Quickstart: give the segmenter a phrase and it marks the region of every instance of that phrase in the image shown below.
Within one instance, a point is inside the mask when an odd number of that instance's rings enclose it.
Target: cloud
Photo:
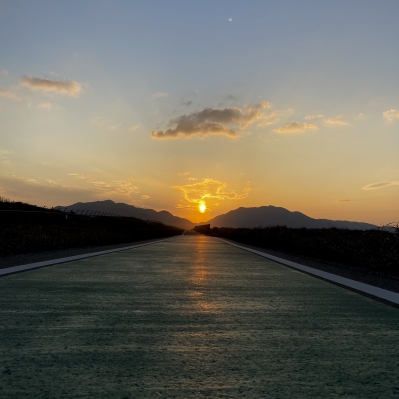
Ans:
[[[88,176],[85,174],[71,173],[66,174],[69,176],[73,176],[80,179],[86,179]]]
[[[97,127],[97,128],[110,130],[111,131],[116,131],[123,123],[123,121],[120,122],[116,124],[111,125],[107,124],[110,123],[110,122],[103,118],[99,117],[95,117],[90,120],[90,124],[91,124]]]
[[[200,180],[198,178],[190,177],[189,176],[188,180],[195,181]]]
[[[72,173],[68,173],[68,176],[72,176],[81,179],[86,180],[89,184],[93,185],[98,192],[104,193],[122,195],[124,196],[139,192],[138,191],[138,187],[132,183],[131,179],[127,180],[114,180],[109,183],[97,180],[89,175],[84,174]]]
[[[150,198],[150,196],[148,195],[143,195],[142,194],[141,199],[145,200]]]
[[[33,77],[23,77],[20,82],[24,86],[28,87],[34,90],[39,90],[45,92],[56,92],[60,94],[72,96],[78,96],[82,90],[81,86],[78,82],[71,80],[62,81],[46,79],[42,79]]]
[[[336,118],[329,118],[325,120],[324,121],[325,125],[338,127],[339,126],[347,126],[350,124],[344,121],[339,117]]]
[[[31,183],[36,182],[36,180],[31,178],[17,176],[15,175],[10,176],[14,179],[20,180],[26,182]]]
[[[399,181],[393,181],[389,182],[385,181],[387,182],[381,182],[367,185],[363,187],[363,190],[374,190],[389,186],[399,185]]]
[[[266,101],[262,101],[258,103],[255,106],[255,108],[263,109],[267,109],[271,108],[271,103]]]
[[[189,106],[191,106],[192,102],[191,100],[189,101],[183,102],[182,105]]]
[[[52,108],[52,104],[49,102],[46,102],[39,104],[39,107],[43,109],[50,109]]]
[[[133,132],[140,128],[140,125],[132,125],[129,129],[130,132]]]
[[[252,106],[237,108],[226,108],[222,109],[216,108],[206,108],[201,111],[178,117],[170,120],[168,129],[156,131],[152,131],[151,136],[156,139],[169,139],[183,137],[189,138],[195,135],[209,136],[210,135],[224,135],[231,138],[238,137],[238,131],[246,128],[255,122],[259,125],[263,125],[272,123],[276,116],[275,114],[265,114],[263,111],[271,107],[269,102],[263,101]]]
[[[157,98],[163,98],[168,97],[168,93],[164,92],[157,92],[153,94],[152,93],[152,97]]]
[[[0,73],[4,75],[8,75],[9,74],[8,70],[4,69],[3,68],[0,72]]]
[[[173,129],[170,128],[164,131],[152,131],[151,136],[156,139],[166,139],[177,138],[180,136],[188,138],[194,135],[201,134],[205,136],[218,134],[227,136],[233,138],[238,136],[237,132],[224,126],[220,124],[212,123],[202,123],[198,124],[186,123],[180,123]]]
[[[19,179],[0,176],[0,189],[3,195],[14,200],[18,200],[32,204],[56,206],[56,205],[72,203],[79,201],[92,201],[98,199],[98,196],[92,191],[70,187],[48,182],[44,184],[29,182]]]
[[[0,96],[6,97],[13,100],[20,100],[20,99],[16,94],[9,90],[0,89]]]
[[[11,163],[9,159],[10,152],[2,149],[0,147],[0,163],[6,165],[10,165]]]
[[[109,194],[115,194],[120,195],[127,196],[133,193],[138,193],[138,187],[134,185],[131,181],[119,180],[114,180],[110,183],[99,181],[89,181],[89,183],[93,185],[100,191]]]
[[[182,172],[177,174],[180,176],[185,176],[191,173],[189,172]]]
[[[324,115],[322,114],[318,114],[316,115],[309,115],[304,118],[305,120],[309,120],[318,119],[324,118]]]
[[[313,131],[318,129],[317,125],[309,123],[292,122],[284,125],[278,128],[273,130],[275,132],[281,134],[290,134],[303,133],[309,130]]]
[[[249,187],[245,188],[241,194],[238,194],[231,190],[227,190],[227,184],[212,178],[203,178],[201,182],[180,186],[173,186],[173,188],[182,192],[184,199],[188,204],[179,204],[176,205],[177,208],[197,208],[199,204],[204,203],[209,199],[228,200],[238,200],[246,198],[251,190]]]
[[[387,119],[390,122],[396,119],[399,119],[399,110],[391,109],[391,110],[383,112],[383,118]]]

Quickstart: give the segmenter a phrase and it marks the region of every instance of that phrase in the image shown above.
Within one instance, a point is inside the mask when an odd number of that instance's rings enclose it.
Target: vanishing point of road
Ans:
[[[0,398],[8,398],[204,398],[399,398],[399,310],[382,303],[260,257],[212,238],[199,235],[185,235],[152,245],[7,276],[0,279]]]

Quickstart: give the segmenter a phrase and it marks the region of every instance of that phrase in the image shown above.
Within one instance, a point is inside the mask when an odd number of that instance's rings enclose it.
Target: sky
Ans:
[[[317,218],[363,221],[380,225],[399,221],[399,2],[395,0],[370,1],[366,0],[192,1],[33,1],[0,0],[0,196],[48,207],[108,199],[141,207],[167,211],[195,222],[202,222],[239,207],[279,206]]]

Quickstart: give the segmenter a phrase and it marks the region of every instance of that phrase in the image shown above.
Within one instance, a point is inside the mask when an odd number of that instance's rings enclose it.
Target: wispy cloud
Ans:
[[[43,204],[44,197],[48,204],[55,205],[66,204],[76,202],[76,198],[82,201],[92,201],[98,199],[99,197],[95,192],[78,188],[74,188],[59,184],[54,180],[48,178],[45,183],[32,182],[10,177],[5,177],[0,175],[0,190],[2,190],[2,195],[12,199],[29,202],[30,203]],[[47,181],[48,180],[52,180],[52,182]]]
[[[20,98],[13,92],[9,90],[0,89],[0,96],[1,96],[14,100],[20,100]]]
[[[76,178],[85,180],[91,185],[95,187],[96,191],[101,193],[114,194],[126,196],[139,191],[138,187],[130,180],[114,180],[110,182],[105,182],[97,179],[91,176],[85,174],[71,173],[67,174]]]
[[[130,132],[133,132],[139,129],[140,127],[140,125],[132,125],[129,129]]]
[[[238,131],[246,128],[250,125],[256,123],[263,125],[268,124],[275,119],[275,114],[265,114],[264,111],[271,107],[270,103],[263,101],[253,106],[238,108],[226,108],[222,109],[216,108],[205,108],[204,110],[175,118],[170,120],[168,129],[156,131],[152,131],[151,136],[156,139],[175,139],[181,137],[189,138],[196,135],[206,136],[213,135],[224,135],[231,138],[238,137]]]
[[[77,82],[73,80],[68,80],[64,81],[56,80],[44,79],[32,77],[23,77],[20,82],[23,86],[29,87],[34,90],[37,90],[45,92],[54,92],[65,95],[74,96],[78,96],[82,90],[81,85]]]
[[[141,199],[145,200],[150,198],[150,196],[148,195],[143,195],[142,194]]]
[[[305,118],[303,119],[307,120],[311,120],[324,118],[324,115],[322,114],[314,114],[316,115],[311,115],[305,116]]]
[[[374,190],[390,186],[399,185],[399,181],[389,181],[391,182],[386,181],[384,182],[382,182],[370,184],[363,187],[363,190]]]
[[[4,75],[8,75],[9,74],[8,70],[4,69],[3,68],[0,72],[0,73]]]
[[[52,108],[52,104],[49,102],[46,102],[39,104],[39,107],[43,109],[50,109]]]
[[[116,131],[123,123],[123,121],[120,122],[115,124],[109,125],[110,122],[108,121],[104,118],[99,117],[95,117],[90,120],[90,123],[98,128],[105,129],[112,131]]]
[[[81,179],[85,179],[89,176],[85,174],[71,173],[66,174],[69,176],[71,176]]]
[[[190,172],[182,172],[177,174],[180,176],[185,176],[190,174]]]
[[[14,175],[10,176],[14,179],[15,179],[26,182],[31,183],[35,183],[36,181],[36,179],[24,177]]]
[[[318,130],[318,129],[317,125],[309,123],[292,122],[284,125],[278,128],[273,130],[275,132],[281,134],[292,134],[303,133],[307,131],[313,131]]]
[[[341,117],[338,117],[334,118],[329,118],[324,120],[324,124],[330,126],[338,127],[341,126],[348,126],[349,124],[349,123],[342,120]]]
[[[7,165],[11,164],[9,157],[10,153],[9,151],[4,150],[0,148],[0,163],[4,165]]]
[[[399,110],[393,109],[383,112],[383,118],[389,121],[389,122],[393,121],[397,119],[399,119]]]
[[[157,98],[163,98],[168,97],[168,93],[164,92],[157,92],[153,94],[152,93],[152,97]]]
[[[180,186],[173,186],[173,188],[182,192],[186,204],[177,204],[176,208],[197,208],[201,204],[205,204],[207,200],[211,199],[226,200],[238,200],[246,198],[251,190],[249,187],[245,188],[241,194],[237,194],[235,191],[227,189],[227,184],[212,178],[203,178],[201,182]]]

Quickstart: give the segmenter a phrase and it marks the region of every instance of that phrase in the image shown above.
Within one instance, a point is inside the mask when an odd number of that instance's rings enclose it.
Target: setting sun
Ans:
[[[204,213],[207,207],[206,207],[205,203],[201,203],[199,206],[199,209],[201,213]]]

